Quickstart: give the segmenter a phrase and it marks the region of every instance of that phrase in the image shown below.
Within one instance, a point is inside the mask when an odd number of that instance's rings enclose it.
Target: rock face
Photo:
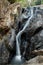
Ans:
[[[21,8],[19,3],[14,4],[16,3],[10,5],[8,1],[7,0],[3,1],[5,0],[1,0],[0,3],[1,3],[0,6],[0,14],[1,12],[0,17],[0,51],[1,49],[0,54],[0,64],[4,64],[10,62],[10,58],[12,57],[13,53],[12,52],[16,53],[15,52],[15,48],[13,51],[12,46],[10,49],[9,43],[12,36],[12,33],[11,28],[14,28],[14,30],[18,29],[17,23],[17,19],[20,17],[18,17],[21,11],[20,12]],[[14,38],[14,42],[15,44],[15,40]],[[16,44],[12,45],[15,46],[15,45]],[[12,53],[12,54],[11,55],[11,53]],[[15,55],[15,54],[14,53],[14,55]],[[9,60],[8,61],[8,59],[9,59]],[[7,60],[7,61],[6,62],[6,60]]]
[[[5,43],[4,45],[3,41],[1,42],[0,40],[0,64],[8,63],[9,53],[7,49],[6,48]]]
[[[25,65],[43,65],[43,56],[36,56],[36,57],[26,62]]]
[[[0,31],[2,30],[2,32],[1,31],[0,34],[1,37],[1,33],[5,34],[4,33],[6,29],[7,32],[8,30],[7,26],[3,26],[5,25],[4,21],[5,17],[5,15],[7,8],[10,4],[7,0],[0,0]]]
[[[19,8],[21,11],[20,4],[19,3],[15,3],[10,5],[7,0],[4,1],[6,2],[3,3],[4,0],[2,0],[1,2],[0,0],[1,5],[0,3],[0,14],[1,12],[0,17],[0,32],[2,30],[4,36],[5,31],[7,33],[12,26],[16,29],[18,28],[17,24],[19,23],[17,21],[18,17],[19,13],[20,15]]]
[[[7,8],[10,3],[6,0],[0,0],[0,18],[3,18]]]
[[[6,34],[6,31],[7,33],[9,29],[5,27],[7,27],[8,26],[3,26],[4,22],[5,15],[7,8],[8,7],[10,3],[6,0],[0,0],[0,64],[5,63],[9,62],[8,61],[9,53],[7,49],[6,48],[5,43],[4,45],[2,38],[4,37],[2,36]],[[3,23],[3,24],[2,25],[2,23]]]

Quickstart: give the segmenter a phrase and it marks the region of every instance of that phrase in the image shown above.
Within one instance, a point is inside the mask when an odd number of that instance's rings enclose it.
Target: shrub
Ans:
[[[37,0],[35,3],[36,5],[40,5],[41,4],[41,0]]]

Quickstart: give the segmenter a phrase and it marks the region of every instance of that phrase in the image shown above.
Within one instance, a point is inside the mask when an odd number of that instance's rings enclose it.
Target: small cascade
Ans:
[[[22,30],[18,32],[18,34],[16,36],[16,55],[13,59],[12,61],[13,65],[15,62],[16,64],[24,62],[23,61],[22,57],[21,59],[20,47],[20,42],[19,42],[21,35],[26,29],[29,25],[30,21],[33,17],[33,8],[31,8],[30,12],[31,10],[31,15],[29,19],[27,21]]]

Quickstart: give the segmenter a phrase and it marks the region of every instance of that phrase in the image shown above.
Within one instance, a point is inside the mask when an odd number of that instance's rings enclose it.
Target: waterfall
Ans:
[[[16,64],[24,62],[23,61],[22,57],[21,59],[20,48],[20,42],[19,42],[21,35],[26,29],[29,25],[30,21],[33,17],[33,8],[31,8],[30,12],[31,10],[31,15],[29,19],[27,21],[22,30],[18,32],[18,34],[16,36],[16,55],[13,59],[11,63],[16,63]]]
[[[17,34],[16,39],[16,54],[19,55],[20,55],[20,50],[19,43],[20,45],[19,41],[18,41],[21,35],[29,25],[30,21],[33,17],[33,8],[31,8],[31,16],[26,23],[22,30]]]

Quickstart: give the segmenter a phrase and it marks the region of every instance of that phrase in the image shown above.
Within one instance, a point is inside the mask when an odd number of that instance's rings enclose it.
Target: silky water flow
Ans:
[[[24,60],[21,55],[20,50],[20,44],[19,40],[21,35],[26,29],[29,25],[30,21],[33,17],[33,8],[31,8],[30,12],[31,10],[31,16],[30,17],[27,21],[22,30],[18,32],[18,34],[16,36],[16,56],[14,56],[11,62],[13,65],[17,64],[18,65],[19,64],[20,65],[24,63]]]

